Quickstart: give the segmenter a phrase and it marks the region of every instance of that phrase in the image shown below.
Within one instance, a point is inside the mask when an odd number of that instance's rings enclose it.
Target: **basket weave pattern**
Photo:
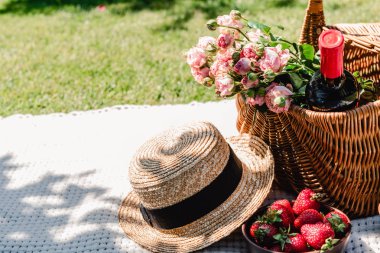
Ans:
[[[293,105],[288,113],[276,114],[269,112],[263,113],[246,104],[240,95],[235,99],[238,111],[237,128],[241,133],[248,133],[260,137],[271,147],[276,162],[276,180],[284,187],[299,191],[308,186],[317,192],[326,194],[325,202],[345,211],[352,217],[376,215],[380,199],[380,100],[350,111],[334,113],[324,113],[311,111]],[[318,36],[323,29],[340,29],[345,35],[345,68],[352,72],[359,71],[362,76],[373,79],[377,83],[380,79],[380,24],[344,24],[325,27],[322,0],[310,0],[301,34],[300,43],[309,43],[317,47]]]

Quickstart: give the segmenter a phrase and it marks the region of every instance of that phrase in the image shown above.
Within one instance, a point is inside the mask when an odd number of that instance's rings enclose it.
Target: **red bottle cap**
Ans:
[[[321,71],[322,75],[326,78],[334,79],[343,75],[343,64],[344,42],[344,36],[339,30],[332,30],[323,31],[319,37],[319,47],[321,58]]]

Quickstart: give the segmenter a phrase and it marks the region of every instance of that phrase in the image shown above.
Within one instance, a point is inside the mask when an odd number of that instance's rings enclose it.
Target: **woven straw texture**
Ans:
[[[215,124],[224,136],[231,136],[237,134],[233,121],[237,118],[233,100],[217,103],[159,106],[120,106],[97,111],[79,112],[38,116],[21,115],[0,119],[0,205],[0,252],[13,253],[100,253],[137,253],[148,252],[126,237],[118,222],[118,209],[123,199],[131,190],[127,169],[133,154],[148,138],[170,127],[181,125],[194,120],[208,120]],[[370,218],[354,220],[351,239],[346,252],[380,252],[380,216]],[[215,252],[236,253],[247,252],[247,246],[240,232],[238,231],[207,248],[201,252]],[[271,200],[290,196],[276,188],[271,190],[267,203]]]
[[[182,198],[190,197],[195,189],[199,191],[208,185],[221,173],[227,162],[229,151],[228,145],[215,127],[207,123],[200,122],[178,128],[163,133],[144,144],[139,150],[136,156],[132,159],[130,176],[134,190],[124,201],[120,209],[120,224],[128,236],[150,250],[157,252],[186,252],[201,249],[227,236],[237,228],[259,208],[269,192],[274,176],[274,168],[273,157],[267,145],[259,138],[252,138],[247,134],[240,137],[232,137],[227,140],[236,155],[242,163],[243,172],[241,181],[231,196],[211,212],[190,224],[174,229],[160,231],[151,227],[144,221],[139,208],[139,198],[144,192],[135,192],[135,175],[139,177],[138,181],[142,183],[153,176],[156,182],[144,190],[158,189],[159,195],[169,196],[165,203],[159,203],[157,207],[164,207],[168,204],[174,204],[178,202],[178,197],[171,197],[169,191],[175,192]],[[154,168],[144,166],[140,163],[136,169],[136,164],[143,159],[148,159],[152,161],[152,157],[157,161],[170,160],[174,157],[173,161],[164,165],[160,163],[163,168],[157,169],[157,162]],[[164,178],[159,174],[167,172],[169,167],[177,176],[173,178],[169,176]],[[167,160],[162,154],[162,150],[168,148],[172,150]],[[145,201],[144,205],[155,201],[154,197]],[[172,164],[179,164],[178,170],[173,169]],[[219,153],[226,157],[214,156]],[[203,171],[197,171],[198,165]],[[206,159],[210,164],[203,163]],[[186,185],[190,181],[190,187]],[[185,153],[187,158],[183,159]],[[158,197],[158,202],[162,199]]]
[[[263,139],[271,148],[275,158],[276,166],[276,178],[284,187],[299,191],[305,187],[313,188],[316,192],[326,193],[325,202],[345,211],[352,217],[376,215],[380,198],[380,101],[375,102],[348,112],[336,113],[319,113],[293,106],[287,114],[262,113],[245,104],[241,96],[237,96],[236,103],[238,111],[237,128],[241,133],[249,133]],[[341,30],[345,35],[345,68],[351,71],[358,71],[364,76],[372,79],[378,83],[380,71],[380,24],[342,24],[328,27]],[[318,37],[325,25],[322,0],[310,0],[301,34],[300,42],[313,44],[316,48]],[[256,113],[256,121],[252,120]]]
[[[228,144],[224,141],[223,137],[215,127],[210,124],[202,122],[195,122],[177,128],[173,128],[162,133],[145,143],[136,153],[131,162],[129,173],[129,177],[135,192],[139,197],[143,205],[147,208],[163,208],[177,203],[195,194],[208,185],[220,174],[227,163],[230,152]]]

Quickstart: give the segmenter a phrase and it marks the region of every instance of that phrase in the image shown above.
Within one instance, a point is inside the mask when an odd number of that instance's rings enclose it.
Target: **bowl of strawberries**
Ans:
[[[351,230],[351,224],[349,218],[341,211],[337,209],[323,204],[318,201],[321,196],[310,189],[303,189],[294,201],[290,201],[286,199],[278,200],[269,205],[260,208],[247,222],[242,225],[242,231],[244,236],[248,241],[251,252],[316,252],[343,253],[347,245]]]

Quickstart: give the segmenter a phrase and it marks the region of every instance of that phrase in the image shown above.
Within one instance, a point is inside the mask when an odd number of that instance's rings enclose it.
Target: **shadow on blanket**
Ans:
[[[96,172],[90,171],[75,175],[54,175],[50,173],[42,176],[39,180],[23,186],[14,186],[11,182],[17,179],[13,173],[19,169],[18,164],[12,164],[12,155],[7,155],[0,158],[0,240],[1,250],[13,252],[40,252],[41,250],[49,252],[79,252],[96,250],[104,252],[118,252],[114,239],[123,236],[122,231],[115,229],[114,223],[118,224],[117,210],[120,199],[105,197],[106,189],[98,187],[83,187],[89,175]],[[103,206],[100,208],[95,208],[87,203],[96,203],[96,207]]]

